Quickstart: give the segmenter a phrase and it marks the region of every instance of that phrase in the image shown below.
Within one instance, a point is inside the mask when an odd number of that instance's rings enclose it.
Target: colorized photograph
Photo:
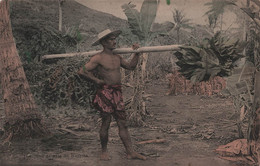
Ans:
[[[260,162],[260,22],[260,0],[0,0],[0,166],[176,166],[259,166]]]

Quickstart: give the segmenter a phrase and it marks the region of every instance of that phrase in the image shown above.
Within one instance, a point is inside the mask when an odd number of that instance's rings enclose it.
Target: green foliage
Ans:
[[[167,5],[170,5],[170,0],[166,0]]]
[[[74,39],[77,44],[76,47],[77,45],[76,51],[79,52],[81,51],[81,46],[84,41],[86,41],[88,34],[84,33],[81,32],[81,27],[82,29],[83,24],[79,24],[79,25],[67,27],[65,25],[65,35],[63,36],[67,36],[73,39]]]
[[[67,58],[63,60],[59,60],[56,64],[52,64],[32,63],[24,65],[25,72],[33,94],[38,104],[50,108],[57,108],[63,106],[80,106],[83,108],[90,108],[91,102],[96,89],[94,83],[79,76],[77,73],[80,67],[82,67],[89,58],[78,57],[76,58]]]
[[[151,32],[151,28],[156,16],[156,15],[158,4],[157,0],[144,0],[140,12],[135,9],[136,6],[130,3],[126,4],[125,3],[122,7],[128,19],[128,23],[132,33],[136,36],[137,36],[141,45],[148,45],[151,41],[155,34]],[[140,58],[140,62],[136,68],[133,74],[133,77],[135,81],[133,98],[132,96],[131,100],[130,105],[128,113],[130,114],[129,118],[130,124],[132,120],[134,125],[138,125],[143,124],[143,117],[147,114],[146,110],[145,101],[143,100],[144,86],[145,71],[148,58],[148,54],[142,54],[144,55]]]
[[[148,38],[150,34],[151,28],[156,16],[157,10],[158,5],[157,0],[144,0],[144,1],[141,8],[140,12],[141,20],[141,24],[142,28],[145,38],[145,39],[149,39]]]
[[[47,70],[46,73],[49,77],[43,80],[42,86],[41,93],[43,100],[46,105],[53,106],[79,105],[85,108],[89,107],[91,103],[91,99],[95,91],[95,87],[93,83],[85,79],[80,77],[77,73],[78,69],[85,63],[87,59],[83,59],[79,60],[80,58],[76,59],[70,58],[59,62]]]
[[[247,8],[243,7],[239,9],[243,10],[242,11],[252,19],[254,20],[258,19],[259,21],[259,14],[256,13],[260,12],[256,9],[258,8],[252,7],[245,7]],[[259,25],[258,23],[258,27],[259,29]],[[259,7],[259,4],[258,5]]]
[[[243,67],[240,73],[234,74],[232,74],[232,77],[235,78],[239,78],[236,83],[230,84],[228,85],[227,90],[230,94],[234,100],[234,106],[238,109],[239,109],[243,106],[245,106],[249,109],[253,103],[253,95],[254,83],[253,78],[255,70],[254,64],[250,62],[246,62]],[[239,76],[239,77],[237,76],[238,74]]]
[[[220,16],[221,15],[223,14],[226,7],[230,5],[234,5],[235,3],[233,1],[227,0],[212,0],[212,2],[205,3],[205,6],[209,6],[210,9],[204,14],[208,15],[208,16],[210,27],[215,28],[218,20]]]
[[[173,19],[174,23],[173,21],[174,26],[172,30],[170,30],[170,32],[174,30],[178,31],[177,32],[177,43],[179,43],[180,35],[180,29],[191,29],[192,27],[190,25],[190,19],[185,18],[185,14],[181,11],[176,9],[172,12],[173,14]]]
[[[216,76],[227,76],[231,75],[232,70],[235,66],[236,61],[244,55],[241,54],[243,47],[238,40],[235,41],[221,36],[219,32],[215,36],[210,39],[205,39],[203,43],[199,46],[185,46],[181,47],[181,50],[174,53],[179,61],[176,63],[180,68],[180,72],[188,79],[194,82],[206,81]]]
[[[128,23],[132,31],[132,33],[138,36],[140,40],[144,40],[145,37],[143,33],[142,32],[141,22],[140,13],[135,9],[133,9],[137,6],[136,5],[129,3],[130,4],[125,4],[121,7],[124,9],[124,12],[128,19]]]
[[[181,11],[177,9],[176,9],[172,12],[173,14],[173,18],[175,26],[176,29],[185,28],[191,28],[190,25],[190,19],[185,18],[185,14]]]
[[[138,37],[138,36],[132,34],[134,33],[132,33],[130,28],[124,28],[123,30],[122,28],[122,33],[118,36],[117,41],[117,43],[118,45],[124,47],[122,46],[126,46],[126,47],[133,44],[134,43],[138,43],[140,41]]]
[[[248,15],[253,21],[250,22],[247,27],[248,30],[247,35],[248,33],[247,38],[248,46],[246,49],[247,60],[251,62],[256,66],[259,66],[260,62],[260,50],[258,49],[260,41],[260,25],[256,22],[259,22],[260,19],[256,14],[253,9],[249,8],[242,8],[242,11]]]
[[[84,64],[83,67],[82,66],[84,73],[86,70],[86,68]]]
[[[253,104],[254,83],[254,79],[255,68],[253,63],[249,62],[245,62],[244,66],[243,66],[242,70],[238,70],[232,74],[232,76],[227,79],[227,87],[225,91],[223,91],[223,94],[227,96],[232,98],[236,113],[237,118],[238,132],[240,137],[243,137],[243,133],[242,126],[246,126],[244,125],[238,125],[241,124],[245,124],[249,122],[249,113]]]
[[[73,47],[74,47],[76,43],[74,39],[68,36],[64,36],[57,31],[57,30],[50,27],[43,27],[33,24],[28,24],[23,23],[25,24],[20,24],[20,26],[15,26],[13,31],[16,38],[16,45],[19,51],[19,55],[20,55],[23,62],[27,62],[29,63],[33,61],[39,61],[39,60],[42,55],[51,54],[55,54],[64,53],[66,52],[66,48]]]
[[[80,25],[69,27],[65,27],[65,36],[69,36],[77,41],[78,43],[83,41],[85,39],[84,35],[85,34],[80,32],[80,27],[81,29],[82,24]]]
[[[31,63],[32,61],[32,56],[30,52],[25,52],[27,63]]]
[[[145,43],[144,44],[151,39],[151,26],[155,19],[158,6],[158,4],[157,0],[144,0],[140,12],[139,11],[135,9],[136,5],[130,3],[122,5],[122,9],[123,9],[125,14],[127,17],[130,28],[133,34],[137,36],[141,42]]]
[[[225,7],[227,7],[229,5],[233,5],[235,4],[234,1],[226,0],[212,0],[212,2],[205,3],[205,6],[209,6],[210,8],[210,10],[205,13],[208,15],[215,15],[217,17],[224,12]]]

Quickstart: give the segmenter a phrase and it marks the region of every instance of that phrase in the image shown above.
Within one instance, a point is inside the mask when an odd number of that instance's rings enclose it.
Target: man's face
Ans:
[[[116,36],[112,35],[108,36],[108,37],[104,39],[103,45],[104,47],[112,50],[116,48]]]

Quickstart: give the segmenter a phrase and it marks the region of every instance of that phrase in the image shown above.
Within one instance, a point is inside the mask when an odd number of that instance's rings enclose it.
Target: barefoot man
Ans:
[[[130,62],[125,61],[120,55],[117,55],[112,52],[116,47],[116,38],[121,32],[120,30],[112,31],[108,29],[98,34],[98,40],[91,45],[94,46],[100,44],[103,46],[103,51],[93,56],[88,63],[86,63],[84,67],[80,68],[78,73],[83,76],[95,82],[100,88],[98,89],[95,97],[93,103],[96,108],[100,113],[102,119],[102,123],[100,131],[100,137],[102,150],[101,157],[100,155],[101,160],[107,160],[111,159],[108,153],[107,147],[108,139],[108,132],[110,125],[112,115],[117,123],[119,130],[119,135],[123,143],[126,150],[127,156],[130,159],[141,159],[145,161],[146,157],[135,152],[133,149],[130,137],[126,123],[126,113],[124,108],[124,104],[122,94],[121,85],[121,81],[120,66],[126,69],[133,70],[136,66],[140,55],[136,52]],[[92,72],[95,68],[99,77],[94,76]],[[133,49],[139,49],[139,44],[133,45]]]

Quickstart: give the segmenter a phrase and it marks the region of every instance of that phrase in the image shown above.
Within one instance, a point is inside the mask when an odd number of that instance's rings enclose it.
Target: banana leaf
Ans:
[[[147,45],[147,42],[151,40],[151,37],[153,33],[151,32],[151,28],[156,16],[158,5],[158,1],[156,0],[144,0],[140,12],[135,9],[136,6],[130,3],[122,5],[122,9],[123,9],[125,14],[127,17],[130,28],[133,34],[137,36],[139,39],[142,44]]]
[[[121,6],[124,12],[127,17],[129,25],[131,29],[132,33],[138,36],[140,40],[144,40],[145,39],[145,35],[144,35],[142,27],[141,18],[139,11],[135,9],[136,5],[129,3],[127,4],[125,4]]]
[[[152,24],[154,21],[156,16],[158,4],[157,0],[144,0],[144,1],[141,8],[140,12],[141,20],[141,25],[143,33],[144,33],[145,39],[148,39],[149,33],[151,29]]]

